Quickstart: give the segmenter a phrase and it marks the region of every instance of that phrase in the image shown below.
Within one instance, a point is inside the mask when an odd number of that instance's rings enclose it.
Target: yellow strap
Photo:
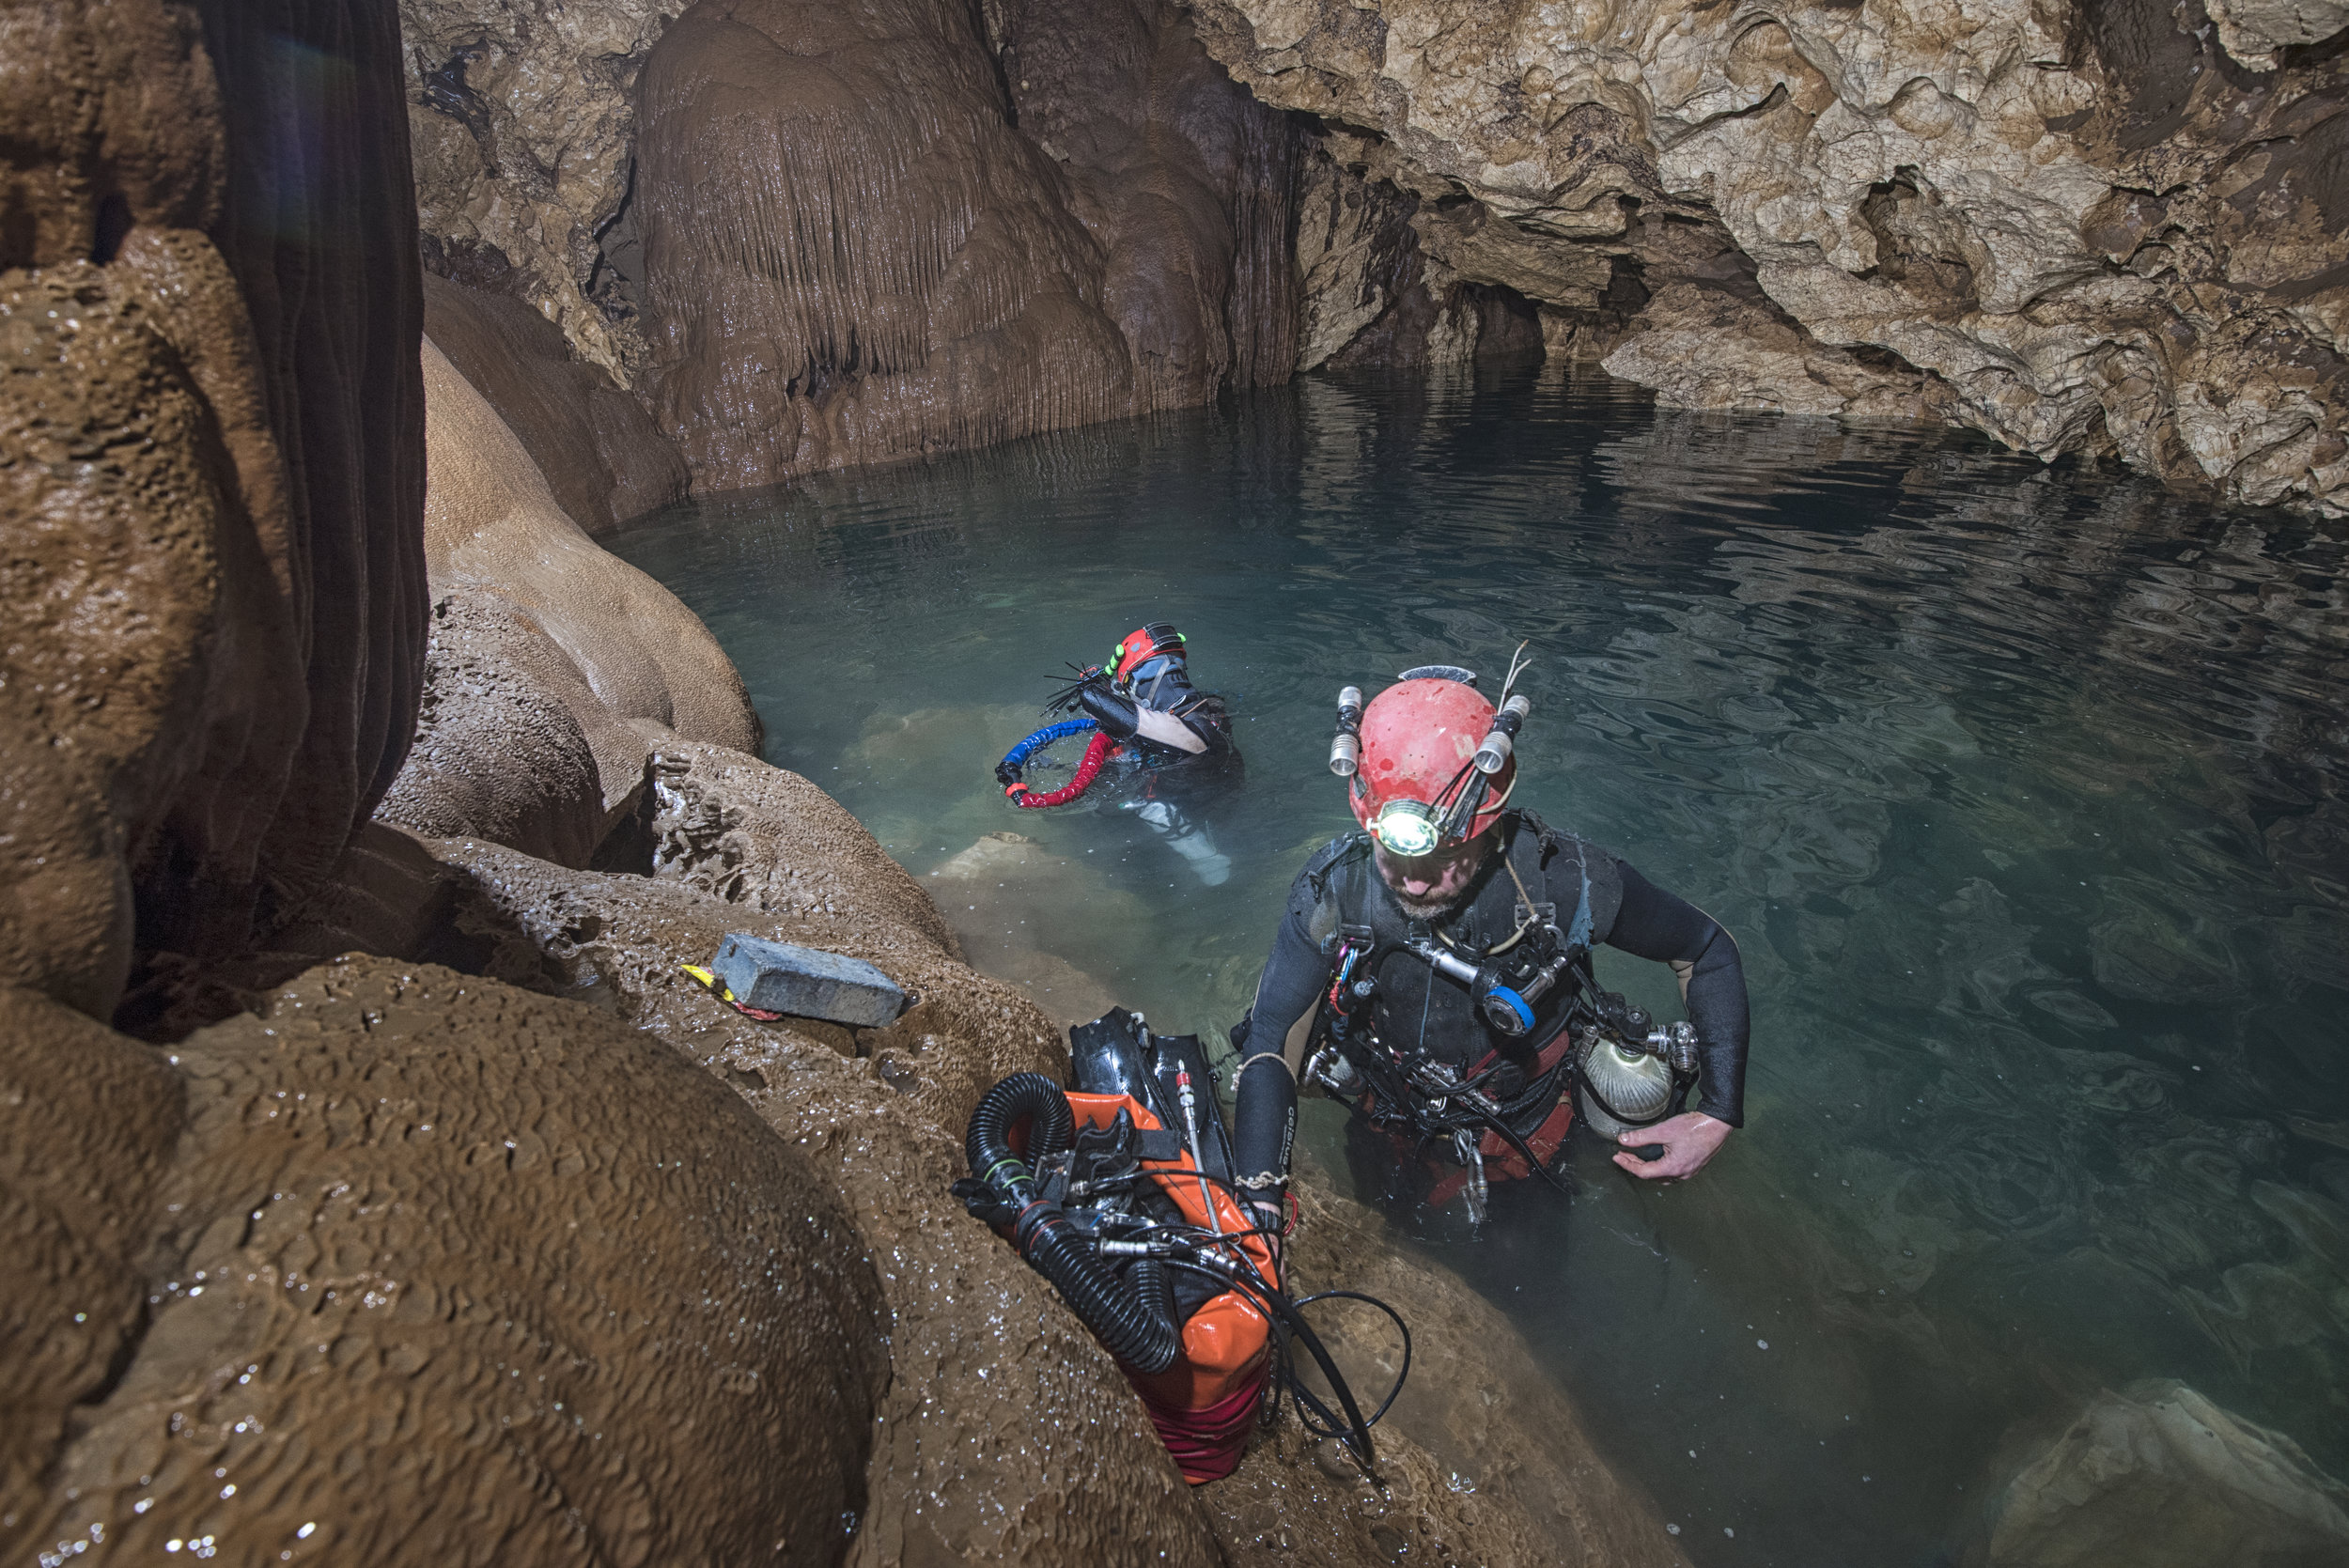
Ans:
[[[696,965],[680,963],[678,967],[691,977],[726,1001],[731,1002],[735,1001],[730,989],[722,983],[710,970]]]

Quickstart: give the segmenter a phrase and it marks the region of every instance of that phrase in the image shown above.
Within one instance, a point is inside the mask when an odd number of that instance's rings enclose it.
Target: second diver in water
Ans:
[[[1362,831],[1339,838],[1313,856],[1294,882],[1250,1012],[1233,1036],[1241,1052],[1234,1143],[1238,1178],[1269,1224],[1283,1206],[1300,1076],[1349,1105],[1355,1113],[1354,1148],[1382,1150],[1390,1196],[1439,1206],[1462,1196],[1472,1222],[1482,1222],[1488,1181],[1545,1174],[1576,1113],[1573,1088],[1595,1128],[1621,1144],[1614,1163],[1645,1179],[1688,1177],[1703,1167],[1741,1120],[1750,1012],[1736,943],[1708,914],[1649,881],[1618,856],[1508,804],[1517,776],[1513,738],[1530,705],[1506,691],[1498,709],[1464,669],[1430,666],[1408,672],[1364,708],[1355,688],[1344,692],[1332,760]],[[1595,983],[1589,951],[1599,942],[1672,966],[1680,980],[1690,1021],[1665,1029]],[[1693,1088],[1697,1109],[1678,1110]]]
[[[1229,878],[1232,862],[1219,849],[1204,816],[1213,800],[1238,780],[1242,766],[1224,699],[1194,689],[1189,675],[1187,639],[1169,622],[1155,622],[1130,632],[1116,644],[1107,665],[1084,671],[1051,705],[1058,710],[1081,709],[1138,767],[1139,789],[1124,802],[1208,886],[1220,886]]]

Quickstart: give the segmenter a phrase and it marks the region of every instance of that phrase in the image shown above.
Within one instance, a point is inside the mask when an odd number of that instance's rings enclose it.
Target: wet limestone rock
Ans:
[[[703,489],[760,486],[825,468],[899,458],[1206,400],[1225,385],[1274,382],[1289,374],[1294,315],[1288,244],[1297,132],[1224,79],[1173,7],[1148,0],[1097,7],[1012,4],[987,9],[1003,54],[982,32],[978,9],[932,0],[702,0],[665,32],[640,74],[638,186],[654,368],[646,387]]]
[[[46,1471],[84,1408],[103,1395],[147,1329],[149,1288],[144,1266],[148,1241],[162,1215],[162,1187],[185,1120],[183,1081],[152,1050],[55,1001],[17,987],[0,987],[0,1240],[10,1261],[7,1284],[0,1292],[0,1405],[10,1416],[0,1427],[0,1538],[32,1541],[31,1521]],[[73,1157],[56,1157],[60,1128],[74,1129]]]
[[[1540,1368],[1506,1317],[1455,1277],[1408,1256],[1375,1211],[1336,1194],[1327,1174],[1306,1159],[1297,1188],[1301,1213],[1288,1256],[1294,1287],[1302,1295],[1331,1288],[1361,1291],[1394,1306],[1413,1329],[1413,1373],[1387,1422],[1427,1457],[1394,1525],[1463,1550],[1475,1529],[1498,1531],[1510,1547],[1484,1560],[1600,1562],[1630,1568],[1670,1568],[1686,1562],[1645,1495],[1615,1474],[1599,1452],[1572,1402]],[[1390,1381],[1396,1368],[1392,1327],[1374,1312],[1331,1307],[1315,1318],[1341,1366],[1353,1368],[1356,1391]]]
[[[565,5],[556,0],[399,0],[418,212],[431,271],[443,278],[509,295],[553,323],[582,361],[632,385],[645,362],[643,274],[632,204],[635,121],[632,89],[646,54],[684,0],[600,0],[595,5]]]
[[[672,852],[691,837],[702,853],[671,857],[675,876],[573,871],[474,840],[426,845],[454,880],[454,907],[439,949],[465,966],[606,1010],[723,1081],[830,1182],[880,1281],[891,1374],[875,1413],[864,1511],[849,1550],[852,1564],[934,1560],[1206,1565],[1218,1560],[1210,1530],[1116,1367],[1036,1275],[952,1197],[968,1114],[987,1087],[1016,1070],[1066,1075],[1066,1047],[1032,1003],[953,959],[944,940],[900,919],[896,908],[921,892],[865,839],[847,813],[795,775],[702,748],[694,768],[776,775],[775,796],[803,808],[748,834],[793,846],[774,886],[727,877],[723,844],[752,814],[723,800],[709,773],[692,786],[700,809],[655,822]],[[865,959],[914,996],[914,1004],[889,1027],[855,1031],[802,1019],[748,1020],[683,973],[734,930]]]
[[[1292,374],[1299,308],[1292,242],[1299,159],[1306,137],[1287,116],[1255,100],[1207,55],[1174,0],[990,0],[982,9],[1017,128],[1051,158],[1069,185],[1068,203],[1103,251],[1100,303],[1126,339],[1134,365],[1133,412],[1192,405],[1210,400],[1226,386],[1279,385]]]
[[[159,1176],[150,1157],[114,1167],[144,1181],[107,1208],[133,1244],[76,1237],[139,1274],[138,1328],[48,1451],[38,1491],[11,1488],[12,1538],[70,1553],[77,1542],[157,1559],[194,1541],[233,1560],[634,1562],[763,1560],[836,1561],[848,1517],[862,1511],[874,1397],[886,1380],[874,1278],[854,1234],[803,1154],[767,1131],[726,1089],[646,1036],[590,1009],[425,965],[354,956],[310,970],[252,1013],[199,1032],[139,1070],[170,1079],[158,1116],[185,1106],[185,1125]],[[62,1042],[32,1046],[44,1070],[82,1083]],[[116,1140],[153,1141],[135,1120]]]
[[[758,744],[759,724],[737,673],[704,626],[662,586],[598,547],[559,506],[528,453],[481,396],[428,339],[424,350],[428,412],[426,542],[435,600],[421,723],[411,761],[385,799],[381,819],[431,834],[479,833],[570,864],[584,864],[607,831],[638,802],[652,745],[674,735],[750,750]]]
[[[2149,0],[1967,11],[1930,0],[1861,8],[1818,3],[1764,12],[1668,0],[1617,0],[1577,10],[1456,6],[1446,0],[1195,0],[1205,43],[1252,92],[1376,143],[1361,174],[1415,199],[1419,248],[1467,280],[1511,287],[1538,303],[1552,343],[1580,335],[1619,371],[1713,406],[1936,410],[2034,454],[2111,449],[2135,465],[2244,501],[2347,509],[2349,275],[2341,269],[2349,197],[2338,176],[2348,63],[2306,35],[2327,24],[2332,8],[2248,8],[2213,33],[2199,3],[2175,10]],[[1669,286],[1738,265],[1751,268],[1750,326],[1721,332],[1719,303]],[[1641,328],[1671,335],[1626,352],[1619,340]],[[1464,237],[1442,237],[1434,210],[1446,206]],[[1610,276],[1597,298],[1585,284],[1595,259]]]
[[[2092,1564],[2125,1562],[2147,1568],[2289,1568],[2349,1559],[2349,1487],[2319,1471],[2291,1439],[2233,1417],[2196,1391],[2174,1382],[2157,1382],[2099,1395],[2066,1432],[2011,1481],[1995,1503],[1985,1559],[1989,1568],[2088,1568]]]
[[[1123,337],[1102,307],[1100,250],[1067,207],[1065,183],[1045,153],[1014,131],[973,9],[932,0],[703,0],[674,23],[651,53],[640,80],[640,195],[649,290],[655,408],[705,489],[754,487],[810,471],[992,441],[1129,411],[1134,374]]]
[[[373,4],[180,6],[144,0],[116,8],[17,8],[0,67],[0,984],[21,985],[103,1018],[137,983],[129,1014],[151,1011],[168,968],[241,952],[325,876],[395,770],[413,719],[422,648],[421,399],[415,371],[414,238],[400,103],[381,89],[397,43],[388,9]],[[296,58],[350,83],[332,104],[293,80]]]
[[[627,521],[685,496],[689,480],[682,459],[638,404],[603,367],[577,359],[557,327],[511,294],[463,287],[428,272],[423,276],[426,334],[495,411],[527,451],[564,512],[592,536],[601,536]]]

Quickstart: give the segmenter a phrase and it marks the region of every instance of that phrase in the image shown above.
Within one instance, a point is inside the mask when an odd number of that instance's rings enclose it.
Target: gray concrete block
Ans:
[[[708,967],[738,1001],[750,1007],[859,1027],[873,1027],[892,1022],[907,1006],[906,994],[879,969],[862,959],[730,932]]]

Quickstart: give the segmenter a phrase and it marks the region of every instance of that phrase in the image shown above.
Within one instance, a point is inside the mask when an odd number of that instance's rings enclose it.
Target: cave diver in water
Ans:
[[[1545,1177],[1577,1111],[1618,1145],[1614,1164],[1649,1181],[1693,1176],[1741,1123],[1750,1007],[1736,943],[1703,910],[1648,881],[1618,856],[1508,804],[1517,775],[1513,741],[1531,706],[1511,691],[1523,665],[1515,660],[1499,706],[1477,691],[1471,672],[1439,664],[1409,670],[1364,708],[1359,689],[1344,690],[1330,761],[1361,828],[1315,853],[1294,882],[1251,1009],[1238,1025],[1235,1166],[1263,1223],[1278,1230],[1284,1211],[1300,1079],[1350,1106],[1350,1160],[1394,1203],[1440,1206],[1463,1198],[1470,1225],[1482,1224],[1491,1181]],[[1598,942],[1672,967],[1690,1019],[1666,1028],[1595,983],[1589,953]]]
[[[1187,639],[1173,624],[1160,621],[1135,629],[1118,642],[1106,665],[1085,669],[1049,705],[1047,712],[1081,710],[1132,765],[1140,784],[1121,804],[1141,819],[1207,887],[1220,886],[1230,877],[1231,861],[1218,846],[1205,816],[1216,800],[1237,784],[1243,768],[1224,698],[1194,690],[1189,678]],[[1014,760],[1007,757],[997,775],[1008,791],[1019,787]]]

